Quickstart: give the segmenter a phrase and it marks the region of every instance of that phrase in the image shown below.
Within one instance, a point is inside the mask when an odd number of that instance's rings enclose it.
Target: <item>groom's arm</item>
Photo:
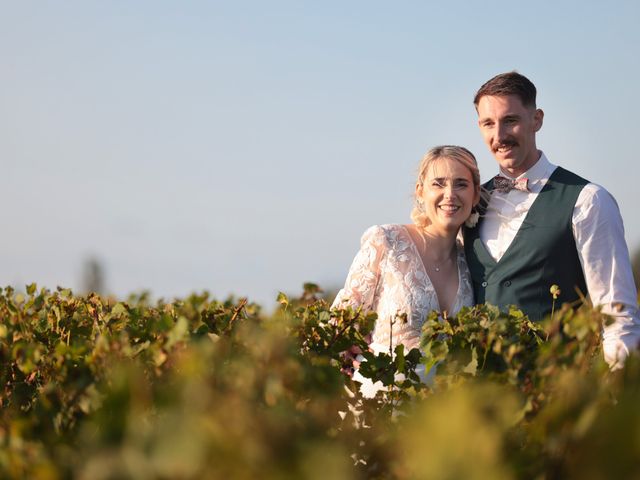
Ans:
[[[630,350],[637,349],[640,338],[640,318],[638,310],[637,291],[634,281],[628,250],[624,236],[624,227],[618,206],[613,197],[603,188],[594,184],[587,184],[581,192],[573,212],[573,232],[589,295],[594,306],[602,306],[602,311],[613,317],[614,322],[603,328],[603,350],[605,359],[612,370],[621,368]]]

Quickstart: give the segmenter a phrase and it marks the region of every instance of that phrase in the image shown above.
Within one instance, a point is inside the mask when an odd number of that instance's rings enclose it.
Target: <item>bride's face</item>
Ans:
[[[471,171],[461,163],[453,159],[445,158],[439,158],[430,164],[423,179],[422,184],[417,186],[416,194],[423,203],[426,214],[431,222],[427,227],[433,234],[456,232],[469,216],[472,208],[479,200],[479,186],[474,185]]]

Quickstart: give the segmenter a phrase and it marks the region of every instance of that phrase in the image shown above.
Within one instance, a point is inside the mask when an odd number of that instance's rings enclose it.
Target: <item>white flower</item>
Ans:
[[[465,222],[465,226],[469,228],[472,228],[476,226],[479,220],[480,214],[477,212],[472,212],[469,216]]]

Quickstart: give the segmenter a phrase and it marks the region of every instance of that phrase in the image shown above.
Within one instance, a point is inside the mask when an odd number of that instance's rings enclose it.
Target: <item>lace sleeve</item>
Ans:
[[[360,249],[356,255],[350,269],[343,289],[339,291],[333,303],[332,308],[350,306],[354,308],[362,307],[366,310],[371,310],[375,308],[375,294],[380,274],[380,264],[386,250],[385,233],[381,226],[371,226],[362,236]]]

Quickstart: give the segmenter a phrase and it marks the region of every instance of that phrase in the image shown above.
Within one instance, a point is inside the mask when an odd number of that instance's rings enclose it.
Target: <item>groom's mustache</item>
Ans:
[[[500,148],[506,148],[516,146],[519,144],[514,140],[507,140],[502,142],[494,143],[492,145],[492,150],[497,150]]]

